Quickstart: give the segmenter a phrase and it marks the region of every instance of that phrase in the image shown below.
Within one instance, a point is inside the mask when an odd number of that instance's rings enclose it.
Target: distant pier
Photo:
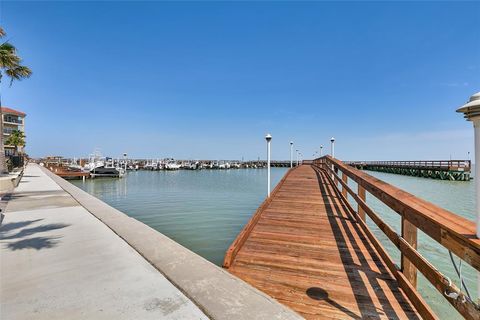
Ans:
[[[356,161],[344,162],[347,164],[358,169],[383,172],[397,174],[435,179],[457,181],[469,181],[471,178],[471,160],[423,160],[421,161]]]

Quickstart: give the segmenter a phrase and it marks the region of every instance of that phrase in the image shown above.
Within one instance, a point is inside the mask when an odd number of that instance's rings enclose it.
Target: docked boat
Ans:
[[[125,170],[122,168],[114,166],[114,162],[112,158],[103,158],[99,152],[95,151],[89,158],[89,162],[85,165],[84,170],[89,172],[91,178],[102,177],[114,177],[116,178],[121,177],[125,174]]]
[[[124,169],[120,168],[108,167],[103,166],[105,167],[97,167],[90,171],[90,175],[92,178],[101,177],[113,177],[117,178],[119,177],[123,177],[124,173]]]
[[[221,161],[219,165],[218,166],[219,169],[230,169],[230,163],[228,162]]]
[[[181,165],[173,161],[169,161],[165,163],[164,168],[166,170],[177,170],[181,168]]]

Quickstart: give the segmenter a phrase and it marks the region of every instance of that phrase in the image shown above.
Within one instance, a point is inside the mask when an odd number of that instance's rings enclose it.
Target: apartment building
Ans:
[[[25,120],[26,114],[20,111],[16,110],[6,107],[1,107],[2,114],[3,130],[3,134],[4,144],[13,130],[19,130],[25,133]],[[5,152],[6,156],[15,154],[15,147],[13,146],[5,145]],[[19,152],[23,152],[23,147],[19,146],[18,148]]]

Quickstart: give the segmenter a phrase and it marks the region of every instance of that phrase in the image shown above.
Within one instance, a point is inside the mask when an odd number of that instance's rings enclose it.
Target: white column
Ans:
[[[290,142],[290,168],[294,167],[293,166],[293,142]]]
[[[476,234],[477,238],[480,238],[480,198],[479,200],[480,194],[480,118],[475,118],[477,119],[472,119],[474,127],[474,147],[475,171],[474,175],[475,185],[475,196],[476,218]],[[477,273],[477,289],[479,300],[480,298],[480,273]]]
[[[268,140],[267,143],[267,171],[268,169],[267,176],[267,196],[270,197],[271,189],[271,162],[271,153],[270,140]]]
[[[272,137],[271,134],[267,134],[265,137],[267,144],[267,196],[270,197],[271,181],[271,157],[270,150],[271,152],[270,145]]]
[[[457,112],[463,113],[465,118],[469,121],[472,121],[474,126],[474,145],[475,149],[474,153],[475,163],[475,199],[476,221],[476,234],[477,238],[480,238],[480,170],[480,91],[470,97],[469,101],[458,109]],[[477,273],[477,283],[478,295],[480,298],[480,273]]]
[[[474,130],[474,143],[475,149],[474,151],[475,155],[474,160],[475,158],[475,178],[474,176],[475,184],[475,189],[476,195],[475,199],[476,203],[476,232],[477,238],[480,238],[480,198],[479,200],[480,194],[480,118],[478,118],[473,120]],[[480,281],[479,283],[479,294],[480,292]]]
[[[334,148],[334,144],[335,140],[333,136],[331,139],[331,157],[334,158],[335,158]],[[331,167],[332,171],[332,180],[335,181],[334,168],[334,166],[333,163]]]

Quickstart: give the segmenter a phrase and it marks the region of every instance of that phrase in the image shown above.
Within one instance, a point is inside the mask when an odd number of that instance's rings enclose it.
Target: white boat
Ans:
[[[176,163],[177,162],[171,161],[167,161],[169,162],[166,162],[164,166],[165,170],[177,170],[181,168],[181,165]]]
[[[227,162],[221,162],[218,166],[219,169],[230,169],[230,164]]]
[[[98,150],[94,150],[96,151],[89,157],[89,162],[83,167],[84,171],[89,171],[92,178],[99,177],[121,177],[125,174],[125,170],[121,168],[114,168],[114,162],[112,158],[107,158],[103,157]]]
[[[235,162],[231,164],[231,168],[235,168],[237,169],[241,168],[241,164],[237,162]]]

